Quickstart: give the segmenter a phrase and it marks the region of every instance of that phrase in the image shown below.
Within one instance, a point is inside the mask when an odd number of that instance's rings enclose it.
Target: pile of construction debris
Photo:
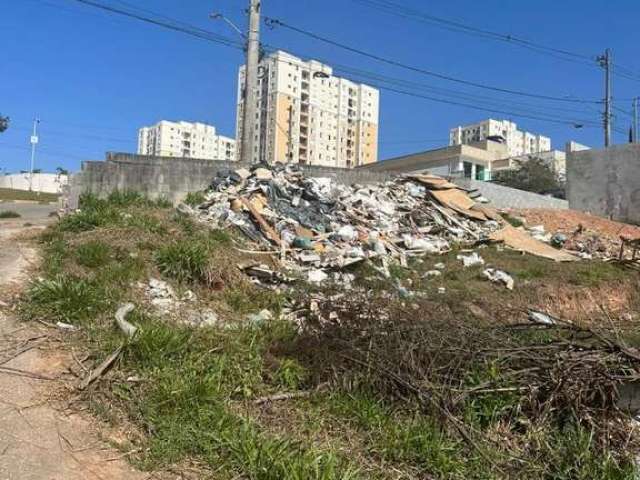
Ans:
[[[472,200],[462,188],[440,177],[424,174],[404,175],[383,183],[346,186],[325,178],[309,178],[295,165],[276,165],[224,171],[218,173],[206,195],[206,201],[194,209],[183,204],[181,209],[195,216],[198,220],[216,228],[236,227],[261,248],[280,256],[281,263],[291,272],[304,273],[310,282],[321,282],[328,278],[330,270],[335,273],[352,264],[368,260],[380,272],[388,273],[387,264],[392,259],[405,266],[408,257],[426,254],[438,254],[450,251],[453,244],[471,246],[489,241],[503,241],[512,247],[558,260],[574,260],[570,256],[507,226],[495,211]],[[286,282],[287,276],[253,263],[244,267],[246,274],[275,283]]]

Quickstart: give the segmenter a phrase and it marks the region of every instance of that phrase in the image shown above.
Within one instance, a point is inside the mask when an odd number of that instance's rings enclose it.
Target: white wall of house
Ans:
[[[50,193],[62,193],[62,189],[68,182],[68,176],[66,175],[51,173],[33,173],[33,179],[32,190],[37,192]],[[17,173],[0,176],[0,188],[4,188],[29,191],[30,187],[30,175],[27,173]]]

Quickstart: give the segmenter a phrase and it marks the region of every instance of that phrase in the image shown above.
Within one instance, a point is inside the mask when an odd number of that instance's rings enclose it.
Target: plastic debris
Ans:
[[[505,285],[509,290],[513,290],[514,286],[514,279],[507,273],[503,271],[492,268],[488,268],[483,271],[483,276],[484,276],[491,281],[497,283],[501,283]]]
[[[558,322],[554,318],[549,315],[542,312],[537,311],[533,310],[528,310],[528,319],[532,322],[545,325],[554,325]]]
[[[247,320],[251,323],[255,325],[260,325],[272,319],[273,315],[269,310],[265,309],[257,313],[247,315]]]
[[[447,266],[443,263],[441,262],[434,264],[434,269],[440,270],[444,270],[446,267]]]
[[[115,315],[116,322],[121,331],[130,339],[134,337],[138,330],[134,325],[127,321],[125,317],[134,310],[135,306],[131,303],[127,303],[118,308]]]
[[[475,266],[484,265],[484,259],[477,254],[477,252],[474,252],[468,255],[457,255],[457,259],[462,261],[465,268]]]
[[[206,201],[194,208],[181,204],[180,211],[193,215],[195,219],[215,229],[236,229],[254,244],[253,249],[267,251],[278,257],[282,272],[296,278],[306,278],[317,283],[326,280],[325,276],[359,262],[367,261],[380,275],[388,277],[390,261],[407,267],[409,257],[440,254],[451,251],[453,245],[471,247],[490,239],[492,234],[504,227],[502,221],[495,211],[470,198],[466,191],[438,176],[421,174],[401,175],[388,181],[364,185],[345,185],[330,178],[306,176],[299,166],[291,164],[260,165],[250,169],[222,170],[217,173],[205,195]],[[270,269],[258,269],[254,267],[243,270],[257,282],[277,283],[285,280]],[[473,264],[483,264],[478,259]]]
[[[556,233],[551,237],[550,241],[551,245],[557,248],[562,248],[568,240],[567,236],[562,233]]]
[[[430,271],[426,271],[423,276],[426,278],[427,277],[437,277],[442,275],[442,272],[439,270],[428,270]]]
[[[55,323],[56,327],[62,330],[73,331],[79,330],[78,329],[78,327],[74,325],[59,321]]]

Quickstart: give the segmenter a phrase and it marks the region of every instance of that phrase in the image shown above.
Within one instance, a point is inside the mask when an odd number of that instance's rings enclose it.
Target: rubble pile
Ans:
[[[574,252],[578,256],[585,259],[595,258],[608,260],[619,257],[623,240],[632,241],[640,239],[640,227],[614,221],[582,212],[570,210],[534,209],[526,209],[513,212],[527,223],[529,232],[537,231],[536,237],[555,246],[561,246],[565,249]],[[632,255],[631,251],[624,251],[624,255],[627,259]]]
[[[365,260],[374,260],[382,271],[386,271],[388,260],[392,258],[405,265],[409,256],[444,253],[451,249],[452,244],[470,245],[487,240],[490,234],[501,227],[500,218],[491,210],[474,202],[457,186],[433,175],[407,175],[379,184],[345,186],[326,178],[308,178],[294,165],[220,171],[206,194],[206,201],[194,209],[183,204],[181,208],[214,228],[237,227],[249,239],[280,256],[281,262],[290,269],[304,272],[310,282],[321,282],[330,277],[328,273]],[[245,272],[264,280],[284,281],[281,277],[260,266],[245,266]]]

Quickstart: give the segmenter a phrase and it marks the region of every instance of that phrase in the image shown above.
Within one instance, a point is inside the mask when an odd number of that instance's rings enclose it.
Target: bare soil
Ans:
[[[118,438],[115,434],[89,416],[70,410],[65,402],[57,400],[73,390],[77,378],[70,374],[70,369],[79,369],[71,353],[61,348],[57,340],[58,332],[50,328],[19,323],[15,318],[12,305],[17,295],[29,277],[29,268],[38,261],[37,249],[29,238],[33,229],[20,226],[16,223],[11,225],[5,224],[0,227],[0,478],[21,480],[150,479],[154,475],[136,472],[126,460],[127,453],[109,446],[108,440]]]

